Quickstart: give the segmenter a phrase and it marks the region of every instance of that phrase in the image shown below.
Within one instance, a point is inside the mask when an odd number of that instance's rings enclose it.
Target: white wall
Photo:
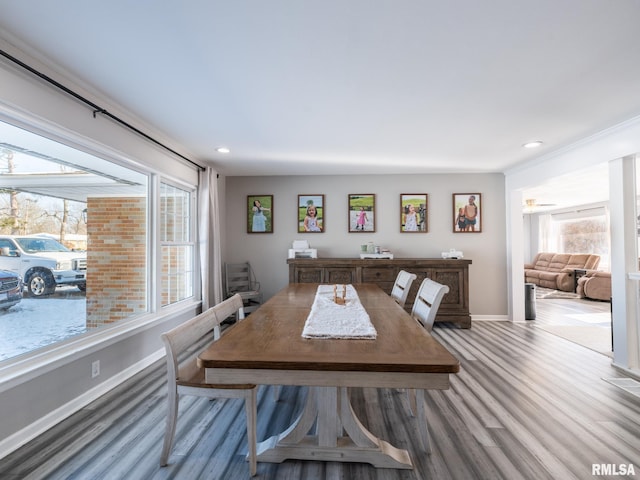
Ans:
[[[250,261],[268,298],[288,283],[287,251],[294,239],[306,239],[321,257],[358,258],[360,245],[369,241],[391,250],[395,257],[440,257],[441,252],[454,248],[464,251],[464,257],[473,261],[470,270],[470,308],[472,317],[507,315],[506,285],[504,179],[502,174],[438,174],[434,175],[394,175],[227,177],[226,182],[225,206],[223,212],[226,227],[222,258],[227,262]],[[482,233],[453,233],[453,217],[452,194],[478,192],[482,194]],[[400,197],[401,193],[427,193],[429,233],[424,234],[400,233]],[[358,193],[376,193],[376,233],[348,233],[348,195]],[[297,202],[299,194],[325,194],[325,233],[297,233]],[[274,195],[274,234],[248,234],[246,226],[247,195]]]

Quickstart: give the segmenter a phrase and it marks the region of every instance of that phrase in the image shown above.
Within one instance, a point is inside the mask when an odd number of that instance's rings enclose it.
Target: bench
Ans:
[[[167,332],[161,335],[166,351],[168,395],[168,407],[165,436],[160,462],[160,466],[166,466],[172,446],[176,429],[179,395],[191,395],[212,398],[244,398],[247,421],[248,455],[251,476],[255,475],[257,470],[256,455],[256,434],[257,386],[252,384],[213,384],[205,382],[205,371],[197,365],[197,356],[213,342],[219,339],[221,334],[220,323],[236,313],[238,322],[244,318],[243,302],[239,294],[233,296]],[[211,336],[211,342],[205,342],[205,346],[198,348],[202,343],[202,338]]]

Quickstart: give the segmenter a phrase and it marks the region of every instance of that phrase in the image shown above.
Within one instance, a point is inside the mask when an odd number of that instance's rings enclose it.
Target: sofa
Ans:
[[[590,271],[578,279],[577,293],[583,298],[606,301],[611,301],[611,272],[594,271]]]
[[[532,262],[525,264],[525,283],[532,283],[538,286],[553,289],[570,292],[574,291],[575,287],[575,274],[574,270],[578,269],[587,270],[595,270],[599,264],[600,256],[592,254],[565,254],[542,252],[536,254]]]

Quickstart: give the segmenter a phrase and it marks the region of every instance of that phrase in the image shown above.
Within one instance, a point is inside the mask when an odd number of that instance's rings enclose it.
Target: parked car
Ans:
[[[4,270],[0,270],[0,310],[5,310],[19,303],[23,297],[23,285],[22,278],[17,274],[11,271]]]
[[[74,285],[84,292],[86,288],[86,252],[72,251],[53,238],[44,235],[22,236],[0,235],[0,269],[9,270],[21,276],[31,296],[40,297],[54,293],[56,286],[65,285]]]

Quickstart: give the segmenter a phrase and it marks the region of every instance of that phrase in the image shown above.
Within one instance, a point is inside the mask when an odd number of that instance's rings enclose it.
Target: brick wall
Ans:
[[[87,328],[93,328],[147,311],[147,200],[143,197],[94,197],[87,200],[87,228],[88,238],[87,261]]]

